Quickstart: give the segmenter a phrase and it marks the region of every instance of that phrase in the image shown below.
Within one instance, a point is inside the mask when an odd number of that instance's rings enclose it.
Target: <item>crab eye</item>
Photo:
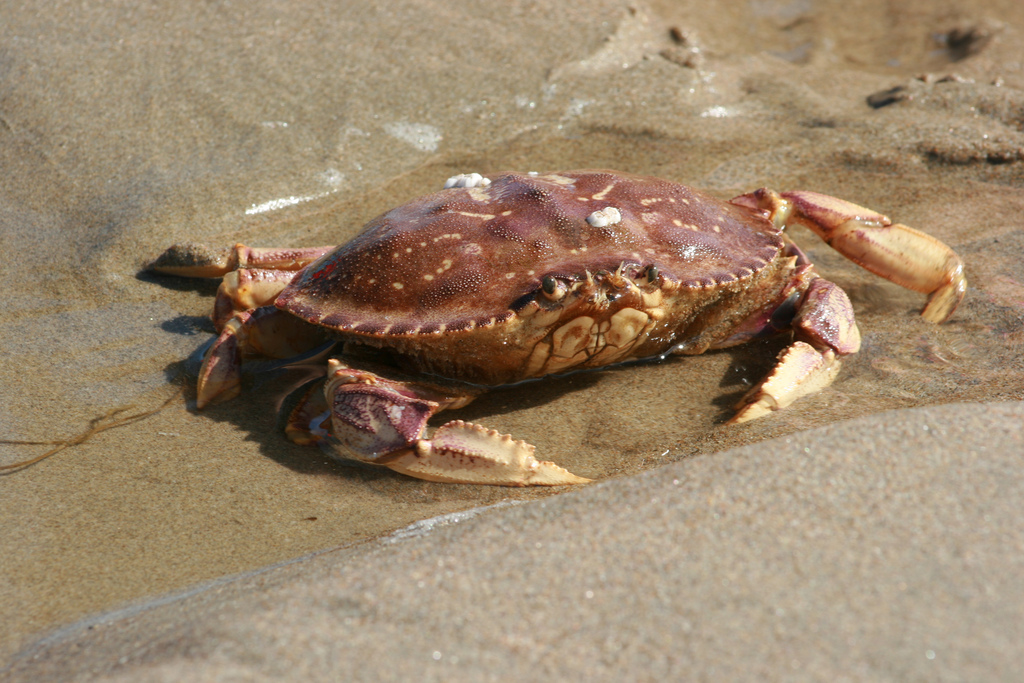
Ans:
[[[660,275],[658,267],[654,265],[649,267],[647,274],[647,278],[650,283],[653,283],[657,281]]]
[[[552,276],[549,275],[542,278],[541,289],[545,297],[552,301],[559,301],[565,296],[567,289],[564,284]]]

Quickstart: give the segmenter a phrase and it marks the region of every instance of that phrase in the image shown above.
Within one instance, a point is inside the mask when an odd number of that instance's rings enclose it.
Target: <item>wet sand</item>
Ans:
[[[961,404],[910,410],[882,423],[868,417],[680,463],[527,505],[475,511],[429,520],[376,542],[339,550],[76,624],[30,649],[12,666],[10,680],[139,681],[216,680],[624,680],[1014,680],[1023,663],[1024,605],[1020,589],[1020,562],[1024,533],[1017,511],[1024,487],[1018,456],[1024,446],[1019,402],[985,406]],[[988,434],[980,450],[977,432]]]
[[[764,185],[818,190],[875,208],[943,239],[963,256],[970,285],[967,301],[947,325],[931,326],[915,315],[924,299],[861,271],[803,231],[795,234],[824,274],[850,292],[865,341],[832,387],[760,422],[725,428],[728,406],[769,367],[781,341],[496,392],[459,415],[529,441],[546,457],[598,481],[626,477],[663,465],[717,462],[720,451],[884,411],[955,402],[1020,401],[1024,396],[1022,361],[1024,154],[1024,9],[1017,2],[907,3],[897,11],[878,2],[749,3],[745,12],[693,3],[624,4],[592,1],[571,11],[517,3],[465,11],[438,3],[393,3],[388,10],[306,3],[252,8],[244,14],[169,5],[63,9],[52,16],[8,7],[0,34],[0,155],[5,171],[0,181],[0,280],[8,303],[0,314],[0,439],[47,441],[72,437],[115,407],[157,407],[187,372],[186,358],[209,338],[212,285],[138,274],[142,264],[174,241],[298,246],[342,242],[376,213],[431,190],[455,172],[607,167],[673,178],[727,197]],[[0,663],[49,630],[97,612],[311,553],[363,541],[431,516],[506,501],[538,501],[554,492],[435,485],[380,471],[343,466],[285,440],[273,418],[275,402],[294,378],[254,376],[252,393],[198,414],[192,392],[147,420],[109,431],[37,465],[0,477]],[[0,444],[0,464],[15,462],[47,448]],[[587,520],[598,528],[616,516],[614,508]],[[897,455],[924,446],[893,442]]]

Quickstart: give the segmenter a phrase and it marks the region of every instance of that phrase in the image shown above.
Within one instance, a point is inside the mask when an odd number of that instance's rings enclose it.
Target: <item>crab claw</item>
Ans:
[[[331,359],[324,393],[330,409],[332,433],[346,455],[364,462],[382,465],[398,472],[429,481],[517,486],[581,484],[590,480],[575,475],[550,462],[538,461],[534,456],[534,446],[476,425],[459,421],[452,421],[438,428],[432,438],[423,438],[429,417],[443,409],[463,406],[475,397],[475,392],[459,393],[448,388],[419,382],[390,380],[367,371],[350,368],[336,359]]]
[[[728,423],[733,424],[749,421],[788,406],[800,397],[817,392],[830,384],[838,374],[840,367],[839,356],[856,353],[860,349],[861,339],[853,314],[852,306],[845,292],[835,284],[816,276],[808,284],[792,322],[796,341],[780,353],[772,371],[745,395],[735,407],[738,411]]]
[[[340,384],[329,383],[326,391],[333,392],[333,399],[328,395],[335,434],[358,459],[386,464],[389,455],[415,443],[424,431],[427,421],[440,407],[437,402],[414,397],[404,396],[391,388],[360,382]]]
[[[540,461],[534,456],[535,446],[486,428],[456,419],[439,427],[432,438],[417,440],[414,449],[387,463],[390,469],[425,480],[442,482],[520,486],[543,485],[551,486],[589,483],[589,479],[580,477],[549,461]]]
[[[840,362],[831,349],[820,351],[805,342],[797,341],[779,354],[778,361],[771,373],[745,395],[735,407],[738,411],[726,424],[734,424],[749,421],[786,407],[802,396],[817,392],[830,384],[839,372]]]
[[[797,222],[809,228],[832,247],[860,266],[903,287],[929,295],[929,301],[920,313],[928,322],[941,323],[951,316],[965,295],[966,283],[961,259],[949,246],[929,235],[902,224],[893,224],[888,217],[870,209],[827,195],[806,191],[778,193],[763,188],[752,193],[734,198],[732,203],[769,211],[771,219],[780,227],[788,223]]]

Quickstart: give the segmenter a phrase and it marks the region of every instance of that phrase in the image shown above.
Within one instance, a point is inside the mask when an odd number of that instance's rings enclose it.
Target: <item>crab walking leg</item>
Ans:
[[[223,402],[236,397],[240,393],[241,381],[240,366],[243,357],[262,356],[272,358],[289,358],[310,350],[327,340],[323,331],[270,305],[251,310],[240,312],[226,322],[220,334],[205,355],[199,375],[197,394],[197,408],[201,409],[210,404]]]
[[[334,250],[333,246],[301,248],[252,248],[240,243],[230,248],[212,249],[198,243],[186,242],[172,245],[156,259],[147,265],[147,270],[184,277],[201,277],[208,278],[219,277],[239,268],[258,268],[291,271],[298,271],[327,252]]]
[[[579,484],[589,482],[550,462],[539,461],[534,456],[534,446],[476,425],[457,420],[438,427],[431,439],[423,438],[428,419],[440,410],[465,406],[479,393],[460,394],[418,382],[402,382],[383,378],[373,373],[351,368],[336,359],[330,359],[324,392],[331,415],[333,435],[345,449],[346,454],[365,462],[383,465],[397,472],[428,481],[516,486]]]
[[[746,394],[736,406],[738,412],[729,420],[729,424],[745,422],[786,407],[799,398],[817,392],[832,383],[840,368],[839,356],[855,353],[859,350],[861,340],[849,299],[843,290],[833,283],[819,277],[813,280],[808,287],[792,323],[796,341],[780,353],[776,364],[768,376]]]
[[[217,292],[212,319],[217,330],[222,331],[227,322],[236,314],[271,304],[296,275],[298,271],[279,270],[259,268],[242,268],[226,273]]]
[[[763,188],[755,192],[732,199],[734,203],[771,212],[771,219],[779,227],[791,222],[797,222],[811,229],[829,245],[862,267],[903,287],[930,295],[921,315],[930,322],[939,323],[949,319],[967,292],[962,260],[944,243],[922,232],[902,224],[892,224],[888,217],[872,210],[831,196],[805,191],[779,193]]]

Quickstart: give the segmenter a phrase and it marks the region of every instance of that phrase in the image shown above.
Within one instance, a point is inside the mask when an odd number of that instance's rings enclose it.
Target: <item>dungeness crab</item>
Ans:
[[[198,385],[198,407],[237,396],[242,357],[288,358],[338,339],[345,355],[328,360],[327,376],[292,411],[286,431],[300,443],[330,442],[348,456],[431,481],[519,485],[587,482],[550,462],[537,461],[529,444],[457,419],[425,435],[427,419],[441,409],[462,407],[489,387],[570,371],[671,354],[697,354],[790,328],[794,338],[766,377],[741,400],[732,423],[760,417],[828,385],[839,371],[839,357],[859,351],[860,338],[848,297],[838,286],[822,278],[782,230],[787,223],[802,223],[857,264],[904,287],[931,295],[921,314],[932,323],[947,320],[963,297],[966,286],[961,259],[945,244],[871,210],[829,196],[803,191],[778,194],[764,188],[725,202],[671,181],[606,171],[451,177],[442,191],[415,199],[374,219],[351,241],[337,248],[257,249],[240,245],[217,254],[191,244],[173,246],[149,266],[152,270],[184,276],[223,277],[213,318],[220,333],[204,359]]]

